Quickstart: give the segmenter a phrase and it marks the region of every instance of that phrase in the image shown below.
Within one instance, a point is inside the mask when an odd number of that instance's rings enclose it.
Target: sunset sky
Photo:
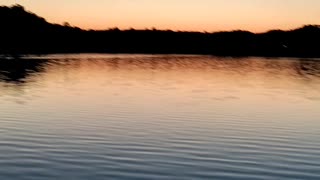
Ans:
[[[158,29],[188,30],[193,31],[213,31],[241,29],[256,32],[262,32],[271,29],[292,29],[307,24],[320,24],[320,0],[0,0],[0,5],[22,4],[26,9],[46,18],[49,22],[58,23],[68,22],[72,25],[87,29],[106,29],[114,27],[125,29],[132,27],[138,29],[150,28],[154,27]]]

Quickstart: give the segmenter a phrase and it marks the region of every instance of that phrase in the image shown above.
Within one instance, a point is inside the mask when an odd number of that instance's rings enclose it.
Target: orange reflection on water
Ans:
[[[4,80],[0,82],[2,96],[13,96],[20,101],[40,103],[42,107],[58,107],[62,104],[71,109],[80,106],[84,108],[91,103],[92,109],[104,111],[109,111],[114,107],[131,109],[132,112],[153,112],[157,110],[168,111],[174,111],[180,108],[184,111],[197,112],[209,112],[213,109],[217,109],[222,112],[229,113],[237,112],[250,115],[262,111],[266,113],[293,113],[298,110],[305,110],[310,112],[307,116],[317,113],[320,97],[320,69],[318,61],[291,59],[238,58],[222,58],[206,56],[193,56],[157,55],[153,56],[143,55],[87,55],[74,55],[45,57],[38,60],[41,65],[39,69],[31,71],[27,70],[22,82],[17,83]]]

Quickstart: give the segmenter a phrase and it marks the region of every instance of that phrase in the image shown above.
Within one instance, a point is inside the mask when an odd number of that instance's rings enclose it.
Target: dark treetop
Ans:
[[[286,56],[309,57],[320,57],[320,26],[316,25],[308,25],[298,29],[288,31],[276,30],[256,34],[246,31],[217,32],[213,33],[170,31],[172,30],[137,30],[133,29],[127,30],[112,29],[99,31],[91,30],[84,30],[76,27],[72,27],[67,23],[64,25],[53,24],[49,23],[44,19],[32,13],[27,11],[21,5],[15,5],[10,7],[0,6],[0,21],[1,25],[0,32],[1,39],[0,48],[0,54],[14,56],[22,54],[68,53],[85,53],[89,52],[96,53],[146,53],[159,54],[163,53],[186,54],[206,54],[226,56]]]

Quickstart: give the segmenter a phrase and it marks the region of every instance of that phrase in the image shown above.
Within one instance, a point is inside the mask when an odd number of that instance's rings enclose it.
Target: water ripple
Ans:
[[[220,58],[208,56],[166,55],[125,55],[82,54],[78,55],[54,55],[35,57],[30,56],[18,65],[5,61],[0,68],[0,179],[126,179],[255,179],[320,179],[320,112],[320,60],[245,58]],[[19,67],[12,73],[13,67]]]

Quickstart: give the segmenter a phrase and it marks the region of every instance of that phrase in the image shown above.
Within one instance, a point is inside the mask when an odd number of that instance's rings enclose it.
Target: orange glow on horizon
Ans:
[[[140,29],[152,29],[150,28],[190,31],[206,31],[208,32],[230,30],[247,30],[255,32],[263,32],[272,29],[293,29],[308,24],[320,24],[320,14],[318,10],[320,6],[320,1],[316,0],[271,0],[267,1],[261,0],[232,0],[228,1],[222,0],[169,0],[153,1],[137,0],[133,1],[125,0],[90,0],[71,0],[63,2],[44,0],[22,1],[24,0],[1,0],[1,4],[5,5],[20,4],[26,7],[27,10],[31,11],[53,23],[61,24],[66,22],[84,29],[95,29],[99,30],[117,27],[121,29],[127,29],[131,28]]]

